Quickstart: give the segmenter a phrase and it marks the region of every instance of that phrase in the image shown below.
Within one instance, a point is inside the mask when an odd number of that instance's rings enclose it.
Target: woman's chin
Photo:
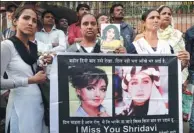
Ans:
[[[137,106],[143,106],[145,102],[145,100],[139,100],[137,101],[138,100],[134,101],[134,104]]]
[[[93,102],[89,104],[88,105],[88,106],[93,107],[95,108],[100,106],[102,104],[100,103]]]
[[[98,107],[102,104],[100,103],[96,103],[92,105],[95,107]]]

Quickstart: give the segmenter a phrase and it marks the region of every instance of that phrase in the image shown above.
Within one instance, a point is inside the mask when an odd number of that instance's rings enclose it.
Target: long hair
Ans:
[[[77,67],[73,67],[69,68],[68,72],[69,74],[69,80],[72,85],[75,89],[80,89],[86,87],[95,80],[97,84],[99,80],[102,79],[105,81],[107,87],[108,83],[108,79],[107,75],[104,70],[103,70],[99,68],[94,67],[80,66],[75,66]]]
[[[113,29],[115,34],[114,39],[115,40],[120,40],[120,36],[118,28],[114,25],[113,24],[109,24],[111,25],[106,26],[103,31],[102,35],[102,39],[105,40],[106,40],[107,36],[107,32],[109,29]]]

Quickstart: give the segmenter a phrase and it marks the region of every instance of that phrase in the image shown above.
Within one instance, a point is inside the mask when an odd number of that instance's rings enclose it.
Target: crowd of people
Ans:
[[[77,22],[68,26],[68,20],[65,18],[61,18],[57,24],[54,12],[47,10],[42,13],[41,20],[39,20],[36,10],[32,7],[28,6],[19,7],[11,6],[8,9],[9,13],[11,10],[11,23],[7,29],[1,33],[1,85],[2,97],[9,93],[6,111],[5,130],[6,133],[49,133],[49,126],[48,121],[45,121],[45,101],[43,97],[41,84],[49,81],[49,73],[53,58],[60,52],[89,53],[102,53],[101,49],[102,39],[109,41],[106,45],[112,45],[111,41],[101,35],[101,24],[120,24],[120,35],[117,35],[117,40],[123,40],[122,44],[119,43],[118,47],[112,52],[119,54],[177,54],[177,58],[181,61],[182,73],[182,81],[181,83],[185,85],[186,81],[190,83],[194,84],[194,26],[188,29],[184,40],[183,35],[179,30],[175,29],[173,24],[172,9],[167,6],[161,6],[157,9],[151,9],[144,12],[141,17],[143,28],[144,26],[142,33],[135,35],[132,27],[123,21],[124,15],[124,9],[122,4],[114,4],[110,9],[110,14],[98,14],[98,16],[91,14],[89,5],[85,4],[79,4],[76,10],[78,19]],[[92,77],[91,83],[94,79],[103,80],[103,85],[96,84],[92,87],[99,90],[105,95],[108,83],[106,75],[104,71],[93,67],[92,71],[103,73],[102,77]],[[143,101],[133,101],[133,106],[132,107],[131,105],[124,114],[122,113],[118,115],[137,115],[134,110],[138,110],[140,114],[146,113],[151,114],[147,103],[144,101],[147,110],[140,110],[136,107]],[[74,79],[77,75],[72,75],[72,84],[75,88],[80,100],[85,98],[81,94],[82,91],[89,91],[87,84],[81,89]],[[82,101],[77,113],[78,116],[96,115],[91,112],[83,101]],[[126,88],[126,82],[122,81],[127,79],[127,83],[131,83],[131,80],[138,76],[138,74],[132,77],[124,79],[120,79],[120,85],[125,92],[130,88]],[[193,104],[190,125],[190,133],[194,133],[194,106]],[[113,36],[116,36],[116,28],[113,26],[106,30]],[[159,114],[165,114],[168,112],[165,108],[164,102],[159,105],[161,109]],[[161,96],[159,89],[155,86],[153,90],[150,89],[149,95],[154,91],[159,95],[151,97]],[[100,102],[94,109],[98,112],[97,109],[104,109]],[[110,116],[104,112],[103,114],[96,114],[99,116]],[[42,27],[40,30],[37,22],[41,21]],[[80,81],[84,80],[84,74],[80,77]],[[150,83],[155,82],[150,79],[146,81]],[[150,68],[142,68],[140,72],[145,70]],[[153,69],[157,72],[157,67]],[[135,93],[135,89],[131,88]],[[39,56],[42,56],[41,61]],[[102,88],[97,88],[98,85]]]

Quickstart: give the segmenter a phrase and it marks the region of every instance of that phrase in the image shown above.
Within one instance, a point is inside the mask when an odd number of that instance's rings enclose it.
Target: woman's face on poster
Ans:
[[[87,87],[79,89],[76,90],[77,94],[80,96],[82,104],[84,103],[86,105],[96,107],[100,106],[100,105],[103,101],[106,95],[107,86],[104,79],[101,79],[97,81],[96,80],[92,80],[94,81],[87,86]]]
[[[149,75],[146,74],[142,72],[138,72],[140,73],[135,74],[132,78],[129,83],[128,88],[129,96],[130,94],[135,105],[139,105],[139,106],[144,104],[150,97],[152,89],[152,81]]]
[[[109,28],[111,29],[107,30],[107,39],[112,40],[113,40],[115,36],[115,32],[113,28]]]

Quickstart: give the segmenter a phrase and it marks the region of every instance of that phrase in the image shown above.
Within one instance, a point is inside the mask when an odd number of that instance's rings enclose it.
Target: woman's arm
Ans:
[[[5,42],[1,42],[1,89],[7,89],[16,88],[22,86],[27,86],[29,84],[37,83],[41,83],[45,81],[46,79],[46,74],[42,71],[39,72],[35,75],[31,77],[27,78],[23,78],[19,77],[18,78],[10,79],[8,76],[8,79],[4,79],[4,77],[3,76],[7,68],[7,67],[11,60],[12,55],[12,51],[10,45],[4,41]]]
[[[7,89],[14,88],[20,86],[24,86],[28,85],[28,79],[26,78],[22,78],[12,79],[8,78],[10,79],[4,79],[4,77],[3,76],[6,70],[8,65],[11,60],[11,56],[12,56],[10,45],[8,44],[4,41],[2,42],[1,43],[1,89]]]
[[[183,51],[179,51],[178,54],[178,59],[182,60],[181,61],[182,70],[187,67],[189,66],[190,56],[189,52],[185,51],[187,50],[181,50]]]

